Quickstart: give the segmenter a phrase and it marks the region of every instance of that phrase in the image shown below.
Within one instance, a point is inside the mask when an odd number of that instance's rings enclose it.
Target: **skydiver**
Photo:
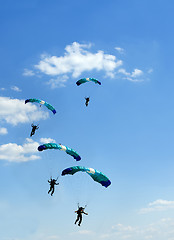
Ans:
[[[90,99],[89,97],[85,97],[86,103],[85,101],[86,108],[88,106]]]
[[[36,130],[39,129],[38,125],[31,124],[32,130],[30,136],[31,138],[32,136],[33,135],[34,135]]]
[[[49,181],[48,179],[48,181],[50,185],[50,190],[49,188],[48,195],[51,191],[51,197],[53,194],[55,189],[55,185],[59,185],[60,184],[55,182],[57,182],[57,179],[53,179],[51,177]]]
[[[88,213],[84,212],[84,209],[86,209],[82,207],[78,207],[78,210],[74,212],[77,213],[77,218],[75,222],[75,225],[78,221],[78,225],[79,227],[82,221],[82,213],[86,215],[88,215]]]

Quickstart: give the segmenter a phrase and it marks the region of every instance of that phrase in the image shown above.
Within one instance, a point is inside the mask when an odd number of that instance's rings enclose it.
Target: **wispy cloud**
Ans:
[[[40,141],[42,143],[56,143],[56,141],[54,139],[50,138],[41,138]]]
[[[27,138],[25,143],[23,145],[19,145],[15,143],[11,143],[0,145],[0,160],[4,160],[10,162],[24,162],[39,159],[40,157],[36,155],[39,144],[28,138]]]
[[[16,86],[12,86],[11,88],[13,91],[20,92],[23,90],[19,89],[20,88]]]
[[[132,78],[135,78],[140,76],[144,74],[143,73],[142,70],[138,69],[134,69],[134,70],[131,75]]]
[[[68,78],[68,76],[66,75],[61,75],[63,76],[58,76],[60,77],[50,79],[47,83],[47,85],[50,85],[51,87],[51,89],[60,88],[61,87],[65,87],[65,83],[67,82]]]
[[[1,129],[0,127],[0,135],[6,135],[8,132],[6,128],[2,127]]]
[[[159,199],[155,201],[148,204],[149,205],[145,208],[140,209],[139,213],[142,214],[143,214],[156,211],[166,211],[164,210],[174,209],[174,201],[171,201]]]
[[[24,69],[23,76],[34,76],[35,74],[32,70],[26,69]]]
[[[0,121],[4,121],[10,124],[15,125],[20,124],[18,123],[23,123],[37,121],[41,119],[46,119],[49,117],[49,113],[43,111],[35,105],[33,104],[25,104],[25,100],[13,99],[12,99],[8,97],[0,97]]]
[[[144,74],[142,70],[135,68],[137,69],[135,69],[131,72],[127,72],[124,68],[120,68],[118,71],[118,74],[122,75],[123,79],[124,79],[134,82],[139,82],[144,81],[144,76],[143,76]]]
[[[149,75],[150,74],[153,72],[153,68],[150,68],[148,71]]]
[[[125,50],[123,48],[119,47],[115,47],[115,51],[116,49],[120,54],[124,54],[125,52]]]
[[[127,225],[127,226],[120,223],[117,224],[112,227],[112,230],[108,231],[108,233],[102,234],[99,239],[104,239],[123,240],[123,239],[130,240],[141,240],[145,240],[149,239],[154,240],[158,239],[159,240],[170,239],[172,240],[174,235],[174,220],[169,218],[165,219],[162,219],[156,222],[143,226],[135,226]]]

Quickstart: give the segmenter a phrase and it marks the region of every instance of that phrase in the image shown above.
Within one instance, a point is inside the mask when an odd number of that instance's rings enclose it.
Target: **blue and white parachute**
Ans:
[[[92,168],[88,168],[80,166],[73,166],[68,168],[67,168],[62,171],[62,176],[69,175],[67,174],[72,175],[78,172],[85,172],[90,175],[93,179],[95,181],[99,183],[103,186],[107,188],[111,183],[111,182],[103,173],[96,170]]]
[[[101,85],[101,82],[94,78],[83,78],[81,79],[76,82],[77,86],[81,85],[82,84],[88,82],[93,82],[97,84]]]
[[[56,112],[56,111],[54,107],[48,103],[42,100],[34,98],[29,98],[31,99],[26,99],[25,102],[25,104],[29,102],[36,102],[40,104],[45,105],[48,109],[52,111],[54,115]]]
[[[56,149],[65,151],[65,152],[73,157],[76,161],[80,161],[81,159],[81,158],[77,152],[72,149],[61,144],[51,143],[48,143],[41,145],[38,147],[38,151],[41,151],[49,149]]]

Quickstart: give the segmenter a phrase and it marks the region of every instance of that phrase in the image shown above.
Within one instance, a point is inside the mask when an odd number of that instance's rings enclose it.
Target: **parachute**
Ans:
[[[90,82],[91,81],[97,84],[101,85],[101,81],[100,83],[97,79],[93,78],[83,78],[81,79],[76,82],[77,86],[78,86],[86,82]]]
[[[107,188],[111,183],[111,181],[102,173],[92,168],[88,168],[80,166],[72,166],[74,167],[67,168],[62,171],[62,176],[69,174],[73,175],[74,174],[77,172],[82,171],[80,172],[85,172],[90,175],[93,179],[95,181],[99,183],[103,186]]]
[[[41,145],[38,147],[38,151],[42,151],[48,149],[56,149],[65,151],[65,152],[73,157],[76,161],[80,161],[81,159],[81,158],[77,152],[70,148],[60,144],[52,143],[48,143]]]
[[[50,110],[53,112],[54,115],[56,112],[55,108],[53,106],[46,102],[45,101],[34,98],[30,98],[32,99],[27,99],[25,100],[25,104],[29,102],[36,102],[40,104],[44,105]]]

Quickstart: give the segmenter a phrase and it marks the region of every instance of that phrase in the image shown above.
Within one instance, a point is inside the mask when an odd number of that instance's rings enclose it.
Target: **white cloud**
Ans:
[[[21,88],[20,90],[17,86],[13,86],[10,88],[14,91],[21,92]]]
[[[103,234],[99,237],[102,239],[122,240],[124,239],[129,240],[145,240],[149,239],[154,240],[158,239],[159,240],[163,240],[167,239],[174,240],[174,220],[169,218],[170,219],[162,219],[154,223],[149,223],[148,225],[142,226],[129,226],[131,225],[126,226],[122,224],[119,223],[112,227],[112,230],[108,231],[108,233]]]
[[[41,138],[40,141],[42,143],[56,143],[56,141],[54,139],[50,138]]]
[[[132,71],[131,73],[126,71],[124,68],[120,68],[119,70],[118,68],[118,74],[120,74],[124,76],[123,78],[130,81],[135,82],[139,82],[144,81],[143,76],[144,74],[142,70],[138,69],[137,68]]]
[[[5,91],[6,89],[2,87],[3,88],[0,88],[1,91]]]
[[[40,156],[37,155],[38,151],[38,146],[40,145],[39,143],[34,141],[30,138],[26,138],[25,142],[21,145],[19,145],[15,143],[9,143],[0,145],[0,160],[2,160],[10,162],[23,162],[40,159]],[[56,142],[54,139],[48,138],[41,138],[40,141],[41,143]]]
[[[164,210],[174,209],[174,201],[171,201],[159,199],[155,201],[148,204],[149,205],[145,208],[140,209],[139,213],[142,214],[143,214],[156,211],[166,211]]]
[[[23,76],[34,76],[35,74],[32,70],[26,69],[24,69]]]
[[[132,78],[135,78],[141,76],[143,74],[142,70],[138,69],[134,69],[134,70],[131,75]]]
[[[6,135],[8,132],[6,128],[0,128],[0,135]]]
[[[123,48],[119,47],[115,47],[116,50],[121,54],[123,54],[125,51]]]
[[[60,88],[61,87],[65,87],[65,83],[67,82],[68,78],[68,76],[67,75],[64,75],[60,76],[54,79],[55,78],[50,79],[47,83],[47,85],[50,85],[51,87],[51,89]]]
[[[104,71],[107,76],[114,72],[116,68],[117,68],[122,65],[122,61],[121,60],[117,60],[115,56],[114,55],[106,54],[102,51],[100,50],[95,53],[93,53],[88,50],[91,46],[90,44],[86,45],[87,44],[80,44],[76,42],[75,42],[70,45],[66,46],[64,56],[56,57],[58,56],[49,56],[43,55],[41,60],[35,67],[41,71],[43,73],[47,75],[54,76],[62,75],[66,74],[70,74],[75,78],[79,77],[83,72],[88,71],[96,70],[97,71]]]
[[[91,51],[92,44],[81,44],[77,42],[73,42],[72,44],[66,46],[64,54],[62,56],[58,56],[46,54],[42,54],[40,60],[34,67],[33,71],[25,69],[23,75],[27,76],[37,74],[40,78],[41,74],[53,77],[46,83],[53,89],[60,87],[65,87],[66,83],[69,79],[76,78],[77,81],[81,77],[90,77],[90,73],[95,72],[94,71],[103,73],[103,78],[115,78],[115,77],[128,80],[132,82],[139,82],[143,81],[148,78],[143,71],[137,68],[129,72],[123,68],[123,62],[121,59],[117,59],[116,55],[106,53],[102,50],[98,50],[95,52]],[[120,47],[115,47],[115,50],[120,53],[124,53],[124,49]],[[148,70],[146,74],[151,74]]]
[[[118,70],[118,73],[121,73],[126,76],[130,76],[131,74],[126,71],[125,69],[121,68]]]
[[[9,162],[24,162],[39,159],[40,157],[35,154],[39,151],[37,149],[39,145],[39,144],[28,138],[27,138],[25,143],[22,145],[18,145],[15,143],[11,143],[0,145],[0,160],[5,160]]]
[[[47,119],[49,115],[49,113],[43,111],[35,105],[29,103],[25,104],[25,100],[13,99],[12,99],[8,97],[0,97],[0,121],[4,121],[10,124],[15,125],[20,124],[18,123],[23,123],[37,121],[41,119]]]

